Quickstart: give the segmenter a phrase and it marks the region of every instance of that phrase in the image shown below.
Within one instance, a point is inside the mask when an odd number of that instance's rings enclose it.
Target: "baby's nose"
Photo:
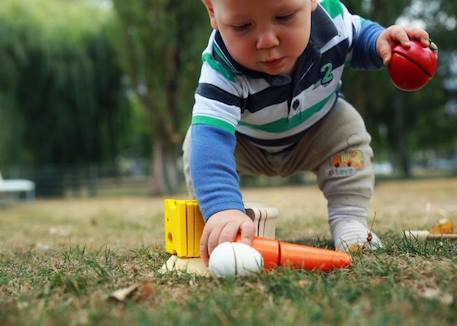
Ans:
[[[278,46],[279,44],[279,38],[277,34],[273,31],[272,30],[268,30],[260,33],[257,38],[257,43],[256,45],[257,49],[267,49]]]

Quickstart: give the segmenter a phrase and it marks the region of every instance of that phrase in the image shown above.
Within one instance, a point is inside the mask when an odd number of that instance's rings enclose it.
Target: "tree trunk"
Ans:
[[[179,187],[178,169],[177,162],[177,156],[173,150],[168,150],[162,141],[155,139],[153,142],[153,159],[151,163],[151,167],[150,192],[151,195],[168,195],[176,193]]]

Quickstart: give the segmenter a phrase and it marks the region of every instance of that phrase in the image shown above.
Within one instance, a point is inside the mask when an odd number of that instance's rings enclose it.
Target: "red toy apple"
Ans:
[[[436,46],[432,43],[428,46],[424,46],[420,41],[410,40],[410,49],[406,49],[399,44],[394,47],[392,51],[392,57],[388,67],[388,70],[393,82],[397,88],[406,91],[414,91],[418,90],[427,84],[434,76],[437,70],[438,56],[438,51]]]

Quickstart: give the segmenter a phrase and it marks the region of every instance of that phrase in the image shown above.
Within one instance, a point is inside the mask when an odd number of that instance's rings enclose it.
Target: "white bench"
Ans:
[[[25,201],[33,201],[35,197],[35,183],[29,180],[21,179],[4,180],[0,173],[0,194],[16,194],[25,193]]]

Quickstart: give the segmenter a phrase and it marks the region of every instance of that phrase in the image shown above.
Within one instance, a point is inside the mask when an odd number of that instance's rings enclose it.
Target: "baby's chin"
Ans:
[[[293,73],[295,66],[296,65],[290,65],[288,66],[287,66],[275,69],[270,69],[263,67],[258,67],[258,69],[254,69],[260,71],[269,75],[275,76],[280,75],[290,75]]]

